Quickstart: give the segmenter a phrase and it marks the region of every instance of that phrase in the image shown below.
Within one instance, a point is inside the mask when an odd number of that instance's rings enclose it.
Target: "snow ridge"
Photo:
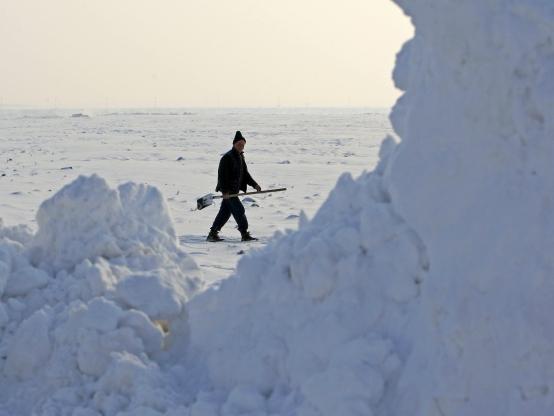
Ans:
[[[156,188],[128,183],[113,191],[102,178],[94,176],[79,178],[43,203],[38,213],[39,231],[33,236],[26,227],[0,228],[0,353],[5,360],[0,360],[0,415],[4,409],[8,414],[69,415],[123,415],[125,409],[153,408],[178,402],[163,385],[159,364],[172,342],[166,331],[178,333],[186,326],[185,302],[201,287],[198,282],[199,270],[191,258],[179,249],[171,221],[161,194]]]
[[[383,180],[389,156],[394,152],[395,142],[389,137],[382,145],[380,166],[354,181],[349,174],[342,175],[329,197],[311,221],[302,217],[299,231],[276,238],[262,251],[247,257],[239,263],[236,274],[214,289],[195,297],[189,304],[190,348],[187,367],[191,361],[204,363],[209,379],[197,392],[197,400],[191,409],[212,409],[213,414],[236,415],[248,414],[311,415],[359,415],[386,414],[395,384],[412,346],[410,323],[429,265],[424,247],[417,235],[394,211]]]
[[[554,284],[552,280],[554,239],[554,215],[551,208],[554,191],[554,141],[554,83],[554,5],[548,0],[516,1],[465,1],[397,0],[416,25],[416,35],[400,52],[394,76],[397,86],[406,91],[395,107],[391,119],[402,141],[390,170],[389,188],[397,210],[425,241],[432,267],[422,290],[419,322],[414,323],[419,334],[414,351],[403,374],[402,392],[399,396],[397,414],[446,415],[551,415],[553,406],[552,383],[554,372],[552,351],[547,345],[554,345],[549,315]]]

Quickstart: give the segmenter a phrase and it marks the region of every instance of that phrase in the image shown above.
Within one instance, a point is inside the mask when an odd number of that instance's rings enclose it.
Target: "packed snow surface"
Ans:
[[[250,172],[264,189],[287,187],[286,193],[256,195],[245,201],[252,234],[261,239],[251,247],[262,247],[275,231],[296,228],[300,208],[313,217],[342,172],[348,171],[356,175],[376,164],[380,142],[384,136],[392,132],[387,109],[354,108],[350,109],[275,109],[147,109],[88,110],[89,118],[72,118],[72,114],[86,110],[0,110],[0,151],[2,158],[0,165],[0,213],[6,225],[27,224],[34,232],[38,227],[36,212],[39,205],[66,184],[83,175],[98,174],[111,184],[130,182],[151,184],[162,192],[171,213],[174,227],[182,246],[199,263],[206,281],[214,282],[226,277],[236,268],[239,235],[232,220],[221,232],[227,243],[211,246],[202,244],[218,209],[218,204],[195,213],[196,199],[214,191],[217,180],[217,167],[221,155],[230,149],[235,130],[240,129],[247,139],[245,152]]]
[[[554,83],[554,8],[550,1],[444,0],[396,0],[416,25],[416,35],[399,52],[393,80],[405,92],[390,116],[400,142],[390,136],[382,142],[377,167],[354,178],[348,172],[340,176],[333,190],[313,215],[298,213],[298,230],[280,231],[259,249],[246,252],[231,275],[217,283],[206,284],[202,269],[182,247],[161,192],[153,186],[125,183],[114,188],[97,175],[82,175],[40,204],[36,231],[24,226],[0,227],[0,354],[0,412],[11,415],[279,416],[498,415],[551,415],[554,410],[554,332],[549,314],[553,300],[554,196]],[[285,153],[274,165],[287,167],[294,158]]]

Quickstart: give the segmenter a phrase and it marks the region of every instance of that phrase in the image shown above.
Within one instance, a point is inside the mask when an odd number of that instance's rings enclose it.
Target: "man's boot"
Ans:
[[[254,237],[252,237],[248,231],[244,231],[246,232],[241,232],[242,237],[242,241],[244,242],[249,241],[257,241],[258,239]]]
[[[206,241],[211,242],[217,242],[224,241],[224,239],[218,236],[218,231],[211,229],[206,239]]]

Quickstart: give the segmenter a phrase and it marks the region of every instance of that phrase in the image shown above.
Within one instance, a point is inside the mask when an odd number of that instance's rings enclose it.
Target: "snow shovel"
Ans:
[[[220,199],[224,197],[221,195],[215,195],[210,193],[198,199],[197,200],[197,209],[200,210],[212,204],[214,199]],[[275,188],[277,189],[272,189],[260,191],[247,192],[234,194],[229,194],[229,197],[233,197],[266,193],[284,191],[288,188]]]

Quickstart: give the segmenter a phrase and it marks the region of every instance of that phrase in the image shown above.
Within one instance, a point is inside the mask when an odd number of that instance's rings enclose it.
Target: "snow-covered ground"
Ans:
[[[35,214],[41,202],[80,175],[99,174],[113,186],[129,181],[150,184],[160,189],[166,199],[181,243],[202,267],[206,279],[212,281],[226,277],[235,267],[239,251],[264,245],[276,230],[296,229],[300,210],[312,216],[335,184],[340,173],[348,171],[355,175],[375,166],[380,141],[391,129],[387,110],[354,108],[350,109],[122,109],[100,110],[0,110],[0,150],[2,157],[0,169],[0,216],[6,225],[26,224],[36,230]],[[237,246],[240,237],[232,218],[221,233],[230,241],[216,246],[205,244],[204,239],[217,212],[219,204],[194,213],[197,198],[214,191],[219,159],[230,147],[235,130],[241,130],[247,140],[245,155],[253,176],[266,189],[273,187],[288,187],[285,193],[255,196],[245,201],[251,231],[261,242]],[[70,117],[80,113],[89,117]]]
[[[402,48],[392,77],[403,93],[390,118],[401,143],[390,137],[384,115],[323,113],[298,115],[240,114],[221,124],[225,117],[210,116],[203,133],[188,140],[189,131],[166,130],[169,116],[147,116],[148,123],[123,146],[91,140],[94,135],[107,136],[104,129],[82,127],[101,118],[40,121],[4,119],[9,163],[2,184],[3,211],[10,222],[32,225],[0,226],[0,415],[140,416],[425,416],[552,415],[554,411],[554,333],[551,316],[554,288],[554,163],[554,9],[551,0],[396,0],[416,25],[415,37]],[[257,199],[259,207],[248,208],[261,240],[242,256],[236,256],[236,244],[222,244],[219,252],[200,240],[216,211],[190,212],[195,198],[214,182],[212,168],[236,127],[245,132],[253,174],[264,185],[290,186],[290,192]],[[89,174],[99,170],[111,183],[96,175],[76,177],[78,172]],[[31,223],[32,214],[41,200],[36,224]],[[230,271],[215,273],[216,264],[224,264]],[[298,227],[266,239],[275,230]],[[372,146],[383,138],[377,157]],[[53,123],[44,133],[35,126]],[[192,171],[186,167],[187,158],[195,160]],[[19,143],[22,138],[32,142],[23,148]]]

